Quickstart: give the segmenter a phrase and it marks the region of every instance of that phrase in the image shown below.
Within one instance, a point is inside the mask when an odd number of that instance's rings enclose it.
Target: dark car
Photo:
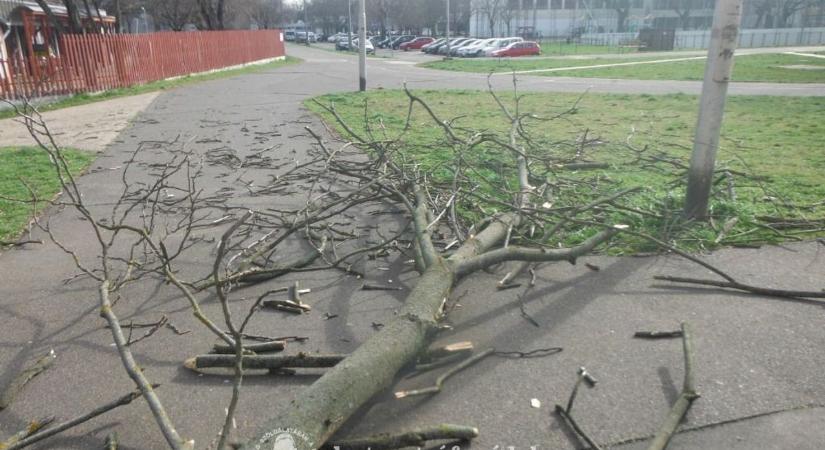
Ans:
[[[399,48],[402,43],[408,42],[416,38],[416,36],[412,35],[402,35],[393,40],[388,48],[397,49]]]
[[[384,36],[386,37],[380,37],[377,43],[374,43],[377,48],[387,48],[387,47],[391,42],[394,38],[389,36]]]
[[[450,49],[454,48],[462,44],[468,40],[468,38],[458,38],[450,42]],[[439,48],[437,53],[441,55],[447,55],[447,47],[448,46],[444,45]]]
[[[421,49],[422,52],[427,52],[428,49],[434,46],[437,46],[445,42],[446,40],[445,38],[441,38],[437,40],[428,44],[424,45]]]
[[[480,40],[477,39],[468,39],[458,45],[454,46],[451,46],[450,52],[450,56],[458,56],[458,50],[467,46],[474,44]]]
[[[438,45],[434,45],[428,46],[425,52],[432,54],[437,54],[441,49],[446,47],[447,41],[448,40],[444,39]],[[452,38],[450,41],[450,45],[452,46],[462,38]]]

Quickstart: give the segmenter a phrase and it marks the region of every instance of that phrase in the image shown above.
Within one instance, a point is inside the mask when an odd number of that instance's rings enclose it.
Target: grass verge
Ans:
[[[38,106],[38,110],[42,112],[87,104],[121,97],[137,95],[160,90],[168,90],[198,82],[226,78],[239,75],[253,73],[265,70],[277,68],[301,62],[299,58],[287,56],[286,60],[274,61],[266,64],[254,65],[233,69],[202,74],[196,74],[169,80],[162,80],[134,86],[109,90],[99,93],[83,93],[74,95],[49,103]],[[0,113],[0,119],[10,118],[15,116],[13,109],[2,109]]]
[[[60,191],[60,184],[47,154],[39,149],[31,147],[0,147],[0,241],[12,240],[17,237],[32,217],[46,206],[46,200],[53,198]],[[77,174],[82,173],[95,157],[92,153],[75,150],[67,149],[63,151],[73,173]],[[37,205],[37,210],[33,211],[32,204],[6,200],[11,199],[26,200],[31,197],[26,185],[30,187],[43,202]]]
[[[687,95],[586,95],[571,113],[554,122],[532,121],[526,127],[544,157],[569,158],[581,150],[588,160],[609,163],[608,169],[560,174],[553,182],[559,184],[575,179],[594,189],[569,188],[555,200],[557,205],[579,206],[605,194],[640,185],[645,190],[624,200],[623,210],[606,212],[605,220],[624,224],[689,248],[712,248],[725,245],[746,246],[825,236],[825,145],[821,138],[825,130],[820,114],[825,108],[825,98],[731,97],[728,103],[717,167],[729,171],[729,177],[720,171],[714,190],[710,223],[685,223],[680,217],[685,181],[685,169],[689,160],[699,98]],[[372,91],[366,94],[337,94],[320,97],[321,102],[334,103],[339,114],[359,132],[365,133],[365,101],[373,131],[385,129],[388,136],[400,135],[405,123],[407,99],[401,91]],[[459,130],[490,130],[506,141],[507,124],[490,95],[475,91],[420,91],[442,119],[457,118],[454,124]],[[442,137],[442,131],[417,107],[412,113],[412,129],[401,136],[407,154],[437,179],[449,180],[453,153]],[[548,118],[572,107],[578,96],[558,93],[532,93],[523,97],[520,110]],[[482,168],[478,173],[504,187],[514,183],[500,169],[510,163],[510,156],[478,146],[473,152],[474,163]],[[654,250],[648,243],[627,236],[610,250],[617,254]],[[581,226],[568,229],[560,243],[576,243],[592,235],[596,230]],[[333,124],[332,118],[310,100],[305,104]],[[470,207],[461,210],[467,220],[478,220]],[[654,157],[653,162],[640,160],[639,156]]]
[[[733,80],[743,82],[816,83],[825,83],[825,59],[784,54],[760,54],[758,55],[742,55],[735,58]],[[577,60],[544,58],[476,59],[461,59],[425,63],[421,66],[435,69],[486,73],[554,69],[570,67],[587,67],[597,65],[672,59],[679,59],[675,56],[671,57],[622,59],[597,57]],[[627,79],[699,81],[703,79],[705,63],[704,59],[588,69],[542,72],[535,72],[530,75],[565,77],[609,78]]]

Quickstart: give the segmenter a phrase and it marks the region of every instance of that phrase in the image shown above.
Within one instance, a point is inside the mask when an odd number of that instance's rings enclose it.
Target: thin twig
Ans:
[[[399,391],[395,393],[395,397],[399,399],[412,396],[423,395],[436,394],[441,391],[443,383],[450,377],[483,359],[495,352],[495,348],[489,348],[466,359],[437,378],[435,385],[425,388],[406,391]]]
[[[18,450],[64,431],[78,425],[118,407],[128,404],[143,394],[139,389],[121,397],[114,401],[98,407],[87,413],[59,424],[44,431],[32,435],[6,448],[5,450]],[[153,389],[159,386],[154,384]]]
[[[682,323],[681,325],[684,359],[685,369],[683,387],[679,397],[669,412],[659,430],[650,444],[647,450],[664,450],[693,402],[700,397],[695,388],[695,376],[694,372],[695,360],[692,339],[691,328],[688,323]]]
[[[39,359],[16,376],[3,391],[0,395],[0,412],[11,404],[22,389],[34,378],[50,367],[53,363],[56,357],[54,350],[50,350],[47,354]]]

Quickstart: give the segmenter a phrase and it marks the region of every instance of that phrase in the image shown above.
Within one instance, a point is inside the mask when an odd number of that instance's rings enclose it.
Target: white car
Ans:
[[[501,38],[493,40],[488,46],[483,49],[483,56],[492,56],[493,52],[505,48],[511,44],[517,42],[523,41],[523,38],[519,37],[512,37],[508,38]]]
[[[339,40],[347,37],[347,33],[338,33],[336,34],[331,36],[327,38],[327,42],[334,43],[335,43]]]
[[[368,39],[364,42],[366,42],[366,52],[369,53],[374,54],[375,52],[375,48],[371,41]],[[353,48],[352,51],[360,51],[359,39],[355,38],[352,41]]]
[[[495,39],[483,39],[465,47],[459,48],[457,52],[458,56],[463,57],[470,57],[479,56],[483,55],[483,50],[492,43]]]

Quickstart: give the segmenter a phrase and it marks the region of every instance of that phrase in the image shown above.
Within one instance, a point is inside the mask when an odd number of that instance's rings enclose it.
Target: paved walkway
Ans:
[[[52,133],[63,146],[92,151],[102,151],[115,141],[122,131],[139,112],[147,108],[161,93],[153,92],[144,94],[119,98],[68,108],[45,112],[43,116],[50,128]],[[36,145],[23,124],[14,119],[2,119],[0,123],[0,146],[15,146]]]
[[[435,70],[415,66],[415,62],[424,62],[423,57],[412,56],[395,59],[385,58],[369,58],[368,85],[372,88],[399,89],[405,81],[410,87],[428,88],[487,89],[487,74]],[[698,95],[701,91],[701,81],[633,80],[598,78],[579,78],[519,75],[519,88],[523,91],[554,92],[575,92],[649,94],[672,94],[681,93]],[[357,57],[343,52],[331,52],[293,45],[290,49],[292,55],[302,58],[308,63],[304,66],[324,66],[321,83],[329,76],[355,80],[351,88],[345,84],[346,89],[357,89]],[[806,84],[733,82],[729,86],[729,95],[818,96],[825,96],[825,84]],[[495,89],[508,90],[513,88],[511,78],[503,76],[492,77]]]
[[[533,326],[523,318],[516,290],[495,291],[497,276],[480,273],[463,281],[455,290],[463,305],[450,316],[455,330],[440,336],[440,344],[471,339],[478,346],[520,351],[560,345],[565,350],[554,357],[518,360],[491,357],[447,382],[445,391],[433,398],[394,400],[389,393],[379,398],[341,432],[354,435],[448,422],[478,426],[482,434],[472,447],[479,449],[510,446],[517,448],[572,449],[581,447],[551,413],[553,404],[566,401],[578,368],[584,365],[599,378],[598,388],[580,392],[575,415],[598,443],[613,443],[654,433],[675,397],[682,379],[682,356],[679,341],[643,342],[630,338],[635,330],[672,330],[688,319],[696,329],[697,381],[702,395],[687,417],[686,426],[701,426],[786,409],[768,419],[739,422],[723,436],[694,432],[676,439],[680,449],[728,448],[734,432],[738,448],[818,448],[825,439],[821,408],[798,409],[825,402],[825,384],[821,369],[825,364],[825,317],[822,305],[783,301],[704,289],[669,289],[652,283],[655,274],[709,277],[705,270],[677,258],[628,258],[588,257],[578,265],[550,264],[538,272],[538,287],[525,298],[525,310],[540,326]],[[274,166],[303,158],[312,141],[302,127],[325,130],[319,120],[302,107],[302,101],[317,94],[352,90],[357,82],[353,61],[326,52],[300,49],[293,52],[307,63],[170,90],[157,97],[101,156],[80,182],[88,203],[98,212],[106,212],[121,189],[119,168],[138,143],[179,138],[201,154],[225,146],[242,158],[265,149]],[[50,244],[3,252],[0,256],[0,384],[4,385],[30,360],[54,347],[58,357],[53,367],[32,382],[10,408],[0,412],[0,434],[5,435],[22,428],[28,420],[46,415],[68,418],[132,390],[97,311],[96,285],[85,279],[62,283],[76,273],[71,259]],[[193,331],[180,337],[166,329],[132,348],[149,378],[164,385],[158,390],[182,436],[198,439],[198,448],[205,448],[220,427],[231,391],[228,377],[198,376],[180,367],[185,359],[207,350],[215,341],[193,318],[184,300],[164,283],[145,282],[130,287],[115,308],[123,321],[155,322],[164,314],[180,329]],[[250,324],[249,332],[273,336],[302,335],[310,338],[304,345],[292,344],[290,351],[348,352],[375,332],[373,325],[391,317],[416,277],[401,263],[374,261],[364,268],[375,283],[393,279],[405,292],[359,291],[361,281],[335,273],[301,274],[239,291],[237,295],[252,299],[265,290],[298,280],[313,291],[305,299],[313,305],[312,314],[296,317],[261,311]],[[803,289],[820,289],[825,271],[825,248],[810,242],[751,250],[723,250],[707,257],[744,281]],[[79,449],[100,448],[107,434],[117,430],[122,449],[165,449],[144,403],[136,401],[50,441],[43,448]],[[241,435],[250,435],[268,417],[287,406],[294,394],[317,378],[314,374],[289,377],[248,377],[237,423]],[[299,196],[249,196],[245,187],[232,182],[238,176],[261,185],[282,168],[252,168],[239,174],[219,165],[205,165],[201,186],[205,195],[229,190],[232,204],[258,209],[303,201]],[[440,79],[431,71],[371,63],[371,85],[396,88],[406,79],[415,87],[483,87],[480,78],[455,74]],[[95,264],[97,252],[85,223],[71,210],[50,211],[54,232],[88,264]],[[152,167],[170,158],[163,147],[149,147],[131,177],[145,181]],[[195,246],[188,259],[196,268],[209,263],[214,243]],[[401,389],[431,384],[436,373],[398,381]],[[794,441],[763,439],[768,422],[776,430],[794,434]],[[203,305],[207,315],[220,317],[219,304],[208,298]],[[203,231],[202,237],[213,240],[222,230]],[[585,261],[602,267],[598,273],[583,267]],[[541,400],[542,408],[531,408],[533,398]]]

